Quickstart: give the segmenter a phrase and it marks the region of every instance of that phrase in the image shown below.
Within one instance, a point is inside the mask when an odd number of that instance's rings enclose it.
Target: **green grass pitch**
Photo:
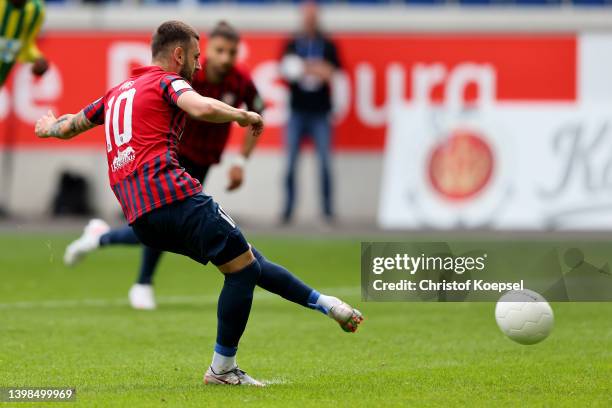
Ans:
[[[76,386],[78,407],[193,407],[236,406],[243,403],[262,407],[386,406],[612,406],[612,304],[553,304],[557,324],[550,338],[536,346],[521,346],[504,337],[495,325],[493,304],[362,303],[359,291],[359,241],[343,239],[310,239],[255,237],[252,241],[270,258],[283,264],[317,288],[356,304],[367,318],[357,334],[344,334],[334,322],[317,312],[304,309],[258,290],[247,330],[241,344],[238,361],[244,370],[272,384],[264,389],[204,386],[200,381],[211,357],[216,327],[216,297],[223,281],[217,270],[174,255],[165,255],[156,282],[160,306],[157,312],[138,312],[128,308],[126,295],[138,265],[139,251],[130,247],[100,250],[73,269],[63,267],[61,260],[63,249],[71,237],[67,235],[0,235],[0,386]],[[48,407],[51,403],[15,404],[19,406]]]

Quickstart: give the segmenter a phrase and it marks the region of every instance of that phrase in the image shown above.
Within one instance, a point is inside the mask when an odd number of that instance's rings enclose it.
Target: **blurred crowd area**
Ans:
[[[609,128],[612,61],[612,0],[525,0],[501,1],[465,0],[406,0],[321,2],[321,32],[337,45],[339,58],[329,58],[334,72],[301,60],[321,60],[327,54],[316,35],[301,39],[293,52],[286,52],[288,42],[308,25],[305,10],[298,1],[118,0],[45,0],[49,5],[39,41],[50,68],[42,78],[31,77],[32,66],[17,64],[0,95],[0,174],[0,204],[12,218],[39,219],[54,214],[87,214],[114,220],[119,209],[105,173],[106,157],[98,151],[105,136],[102,127],[66,147],[55,140],[39,140],[33,135],[34,122],[50,109],[57,113],[74,111],[126,78],[132,67],[150,63],[150,31],[166,18],[187,21],[202,32],[202,39],[219,20],[226,20],[244,33],[237,56],[239,64],[249,70],[265,104],[266,131],[248,165],[246,183],[237,194],[226,190],[233,157],[239,150],[242,132],[230,139],[227,156],[207,177],[206,189],[238,218],[265,225],[308,224],[380,225],[384,228],[412,230],[486,228],[541,230],[558,228],[597,229],[612,227],[612,211],[605,223],[598,210],[612,208],[609,190],[584,181],[584,170],[598,180],[607,180],[599,172],[610,168],[608,149],[586,147],[612,143],[612,138],[594,131]],[[302,114],[305,106],[292,106],[291,78],[309,93],[325,83],[332,103],[312,103],[326,110],[316,117]],[[576,138],[590,154],[559,148],[559,136]],[[80,54],[88,56],[85,71],[73,59]],[[305,130],[304,122],[327,125],[314,129]],[[569,125],[585,133],[563,133]],[[75,203],[87,203],[69,211],[64,209]],[[37,180],[37,188],[21,181]],[[581,7],[591,1],[601,6]]]
[[[370,5],[383,7],[393,5],[436,6],[435,7],[460,5],[467,6],[518,6],[531,7],[535,6],[556,7],[568,6],[587,7],[612,7],[612,0],[319,0],[318,3],[340,5],[346,4],[353,5]],[[196,4],[205,5],[264,5],[287,4],[297,4],[302,2],[299,0],[47,0],[46,2],[51,5],[71,5],[83,3],[90,4],[143,4],[148,5],[171,4],[192,5]]]

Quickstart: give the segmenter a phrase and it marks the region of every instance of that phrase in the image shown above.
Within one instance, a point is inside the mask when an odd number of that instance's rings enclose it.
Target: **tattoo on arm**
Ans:
[[[50,136],[66,139],[71,138],[98,125],[89,121],[82,110],[80,112],[74,115],[63,115],[51,126],[48,132]]]
[[[64,138],[64,132],[63,130],[66,123],[69,119],[71,115],[64,115],[58,119],[55,123],[50,126],[48,131],[47,132],[48,136],[60,138]]]
[[[81,133],[90,129],[98,125],[89,121],[82,110],[80,112],[71,118],[70,127],[70,131],[75,133],[75,135]]]

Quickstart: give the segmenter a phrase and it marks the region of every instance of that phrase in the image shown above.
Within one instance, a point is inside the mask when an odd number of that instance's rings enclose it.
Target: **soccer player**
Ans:
[[[201,60],[202,69],[197,71],[192,80],[192,86],[198,93],[221,100],[235,107],[246,105],[247,109],[261,114],[263,110],[263,102],[249,74],[235,66],[240,38],[239,33],[227,23],[223,21],[217,24],[209,34],[206,50],[206,58]],[[231,123],[212,123],[188,119],[178,149],[178,162],[193,177],[203,184],[210,167],[218,163],[224,150],[231,131]],[[103,221],[95,219],[90,221],[79,238],[67,247],[64,258],[65,264],[74,265],[87,253],[101,247],[125,244],[140,244],[131,226],[112,229]],[[129,303],[136,309],[152,310],[156,308],[153,286],[153,277],[163,251],[145,246],[143,250],[140,271],[136,282],[129,291]],[[257,139],[249,128],[245,137],[240,156],[235,157],[229,171],[228,190],[234,190],[242,184],[245,163],[256,145]]]
[[[151,247],[188,256],[204,265],[211,261],[224,275],[224,283],[219,297],[217,311],[218,327],[212,362],[204,376],[205,384],[264,385],[238,368],[236,358],[239,341],[246,327],[256,285],[296,303],[323,312],[338,322],[343,330],[354,332],[363,319],[360,312],[335,297],[323,295],[306,285],[284,268],[271,262],[249,244],[230,216],[209,196],[203,193],[199,182],[180,167],[177,158],[177,144],[183,128],[186,114],[195,119],[218,123],[235,122],[244,127],[249,126],[256,137],[264,130],[260,114],[235,108],[217,100],[199,95],[186,80],[192,78],[195,70],[199,68],[199,36],[193,28],[182,22],[170,21],[159,25],[152,38],[152,65],[136,69],[130,78],[117,86],[76,114],[67,114],[57,118],[50,112],[37,121],[35,131],[38,136],[70,139],[98,125],[105,126],[109,178],[111,186],[129,223],[142,243]]]
[[[15,62],[20,61],[33,63],[32,72],[39,77],[48,70],[48,63],[36,46],[36,38],[44,19],[44,4],[42,0],[0,0],[0,87],[4,84]]]

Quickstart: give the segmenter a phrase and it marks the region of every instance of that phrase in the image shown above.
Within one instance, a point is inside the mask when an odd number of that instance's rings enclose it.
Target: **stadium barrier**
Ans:
[[[607,34],[537,33],[530,35],[518,31],[502,33],[358,33],[340,32],[336,33],[344,68],[334,82],[336,106],[335,171],[338,211],[341,217],[366,222],[380,221],[386,226],[425,228],[435,226],[427,223],[409,225],[398,221],[401,215],[389,194],[389,166],[383,159],[389,114],[398,107],[417,103],[422,106],[440,107],[454,100],[467,108],[487,96],[494,105],[513,104],[530,108],[536,104],[606,103],[612,94],[611,83],[602,79],[612,68],[612,40]],[[46,30],[40,45],[53,63],[51,71],[41,80],[33,79],[26,66],[16,68],[7,87],[0,92],[0,129],[9,134],[16,149],[15,172],[19,181],[11,184],[9,209],[19,216],[40,216],[46,213],[61,170],[68,169],[86,175],[93,183],[94,208],[105,217],[114,215],[119,211],[107,183],[102,130],[98,129],[76,141],[36,140],[31,130],[35,119],[49,109],[59,112],[75,111],[127,76],[132,66],[149,62],[148,31],[117,31],[109,28],[104,30],[70,31]],[[268,126],[259,151],[249,165],[247,184],[241,192],[229,194],[224,191],[226,181],[223,166],[213,170],[207,188],[235,214],[268,222],[277,216],[281,207],[284,158],[282,151],[282,128],[286,115],[287,92],[279,79],[277,65],[285,35],[278,32],[244,32],[240,63],[249,68],[267,103],[266,121]],[[307,152],[301,171],[300,214],[306,219],[318,214],[318,194],[316,160]],[[414,160],[414,151],[399,153],[405,162]],[[233,135],[231,145],[235,148],[240,139],[240,130]],[[410,175],[398,173],[398,177],[406,182]],[[34,192],[31,183],[22,180],[36,180]],[[84,56],[82,65],[74,56]],[[382,185],[382,197],[377,196]],[[449,227],[463,226],[460,222]]]

